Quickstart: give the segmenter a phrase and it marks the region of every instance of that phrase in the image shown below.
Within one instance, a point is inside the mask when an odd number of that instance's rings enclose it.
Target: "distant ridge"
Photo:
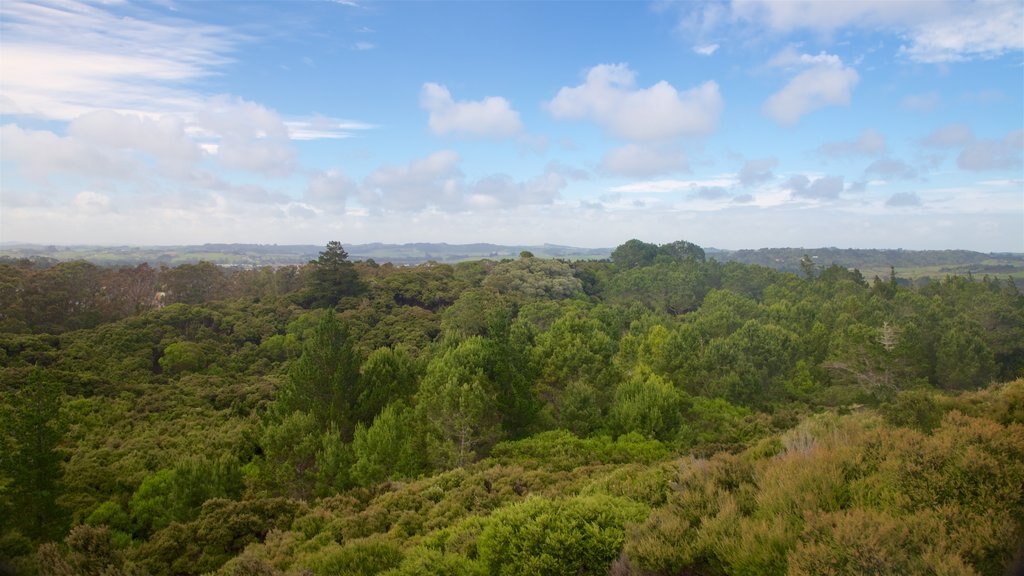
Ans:
[[[720,261],[760,265],[778,270],[801,273],[800,261],[806,254],[819,268],[834,265],[858,269],[869,279],[876,275],[887,276],[892,267],[903,277],[985,274],[1024,278],[1024,253],[986,253],[964,250],[844,249],[827,246],[823,248],[772,248],[729,250],[705,248],[706,256]],[[323,246],[225,243],[173,246],[52,246],[3,242],[0,246],[0,259],[27,258],[41,263],[75,260],[84,260],[100,265],[137,265],[145,262],[153,266],[169,266],[206,261],[225,266],[274,266],[304,264],[317,257]],[[369,243],[344,245],[352,261],[372,260],[380,264],[413,265],[429,262],[450,263],[472,260],[517,258],[522,251],[529,251],[538,257],[583,260],[609,258],[613,248],[583,248],[553,244],[511,246],[487,243],[458,244],[438,243],[411,243],[399,244]]]

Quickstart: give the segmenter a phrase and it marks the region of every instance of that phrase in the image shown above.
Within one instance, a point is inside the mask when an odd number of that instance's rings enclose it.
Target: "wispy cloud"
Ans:
[[[112,9],[70,0],[61,2],[30,3],[15,1],[0,2],[0,30],[4,36],[2,88],[4,95],[21,113],[56,120],[69,120],[94,110],[103,109],[149,115],[193,112],[204,97],[190,88],[190,82],[215,74],[220,67],[230,62],[232,53],[247,37],[229,28],[168,17],[146,5],[130,6],[146,12],[144,17],[134,18],[131,13],[117,13]]]

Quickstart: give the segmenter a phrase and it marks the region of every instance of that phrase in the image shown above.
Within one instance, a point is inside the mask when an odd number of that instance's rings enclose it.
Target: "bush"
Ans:
[[[646,507],[627,500],[606,496],[589,496],[557,501],[533,497],[495,512],[480,537],[478,547],[480,559],[490,574],[506,576],[527,575],[568,575],[606,574],[611,563],[619,557],[625,540],[625,526],[627,522],[638,521],[646,515]]]

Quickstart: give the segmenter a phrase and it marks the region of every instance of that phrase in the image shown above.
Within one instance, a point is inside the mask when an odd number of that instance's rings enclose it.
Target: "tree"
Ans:
[[[667,440],[678,429],[684,402],[682,395],[667,381],[641,365],[628,380],[619,384],[615,392],[615,399],[610,411],[610,419],[616,432],[620,434],[637,432],[649,438]]]
[[[304,348],[302,355],[290,369],[288,381],[278,394],[278,410],[283,416],[297,411],[310,413],[323,431],[334,425],[345,440],[350,441],[355,421],[355,407],[360,394],[359,383],[359,362],[346,326],[340,322],[333,311],[326,311]]]
[[[304,306],[318,308],[334,308],[342,298],[359,294],[363,289],[356,271],[352,263],[348,261],[348,255],[339,241],[330,241],[317,259],[309,263],[312,269],[305,289],[300,299]]]
[[[659,251],[658,245],[646,243],[636,239],[632,239],[617,247],[612,253],[611,258],[613,263],[621,269],[628,269],[652,264]]]
[[[398,400],[408,400],[415,392],[419,374],[416,366],[406,350],[402,348],[380,348],[371,353],[361,368],[360,383],[361,392],[358,399],[356,415],[361,423],[369,424],[388,404]]]
[[[702,262],[705,261],[706,256],[704,250],[698,245],[682,240],[662,245],[658,249],[659,254],[667,256],[678,262],[683,262],[687,260],[692,259]]]
[[[488,356],[483,337],[473,336],[430,363],[418,394],[417,415],[424,424],[430,457],[438,465],[444,467],[458,467],[469,463],[499,439],[500,425],[495,384],[487,377]]]
[[[0,451],[0,475],[11,478],[10,501],[11,508],[6,515],[7,521],[30,537],[38,539],[52,538],[63,529],[64,514],[56,503],[62,471],[59,445],[64,435],[65,423],[61,416],[62,392],[60,384],[36,368],[29,375],[23,386],[0,403],[6,409],[0,421],[4,451]]]
[[[938,344],[936,358],[936,375],[939,385],[945,389],[970,389],[988,385],[996,373],[997,368],[991,351],[984,341],[977,333],[977,329],[964,319],[951,322]]]
[[[360,485],[366,486],[389,479],[415,476],[423,467],[423,454],[415,425],[413,412],[401,401],[396,401],[383,409],[374,419],[372,425],[367,428],[361,424],[357,426],[352,446],[354,454],[354,463],[351,470],[352,480]]]

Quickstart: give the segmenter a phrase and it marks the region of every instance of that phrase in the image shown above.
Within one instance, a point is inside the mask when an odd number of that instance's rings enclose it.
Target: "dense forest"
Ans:
[[[609,260],[562,261],[521,253],[517,258],[406,266],[352,260],[336,241],[306,265],[237,269],[211,265],[104,267],[78,261],[41,266],[25,259],[0,262],[0,519],[0,573],[36,575],[539,575],[1006,574],[1020,553],[1024,527],[1024,296],[1010,277],[953,275],[918,284],[803,259],[797,273],[715,259],[685,240],[659,246],[634,239],[614,249]]]

